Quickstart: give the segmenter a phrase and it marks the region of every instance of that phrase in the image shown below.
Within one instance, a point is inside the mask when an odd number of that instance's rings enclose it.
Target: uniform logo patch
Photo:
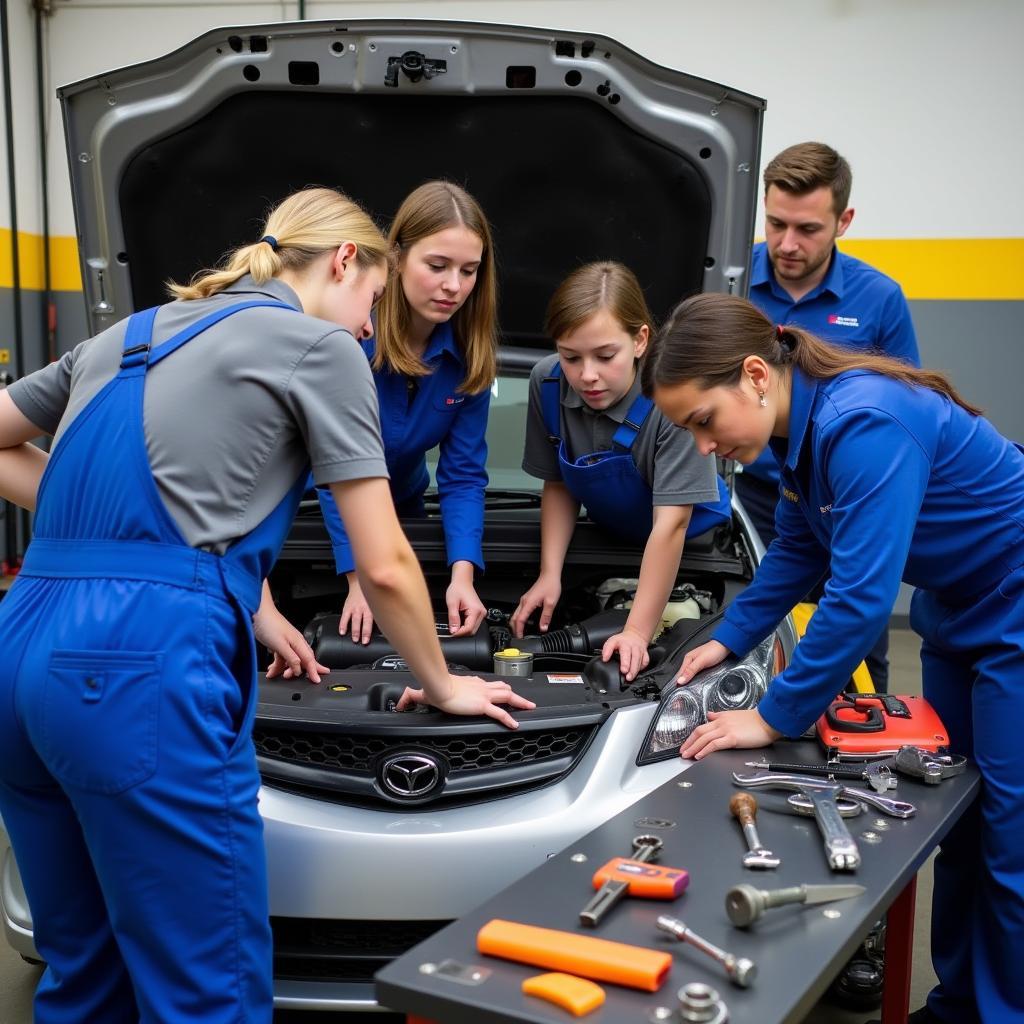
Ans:
[[[830,314],[827,319],[828,323],[835,326],[854,327],[859,327],[859,319],[854,316],[843,316],[836,314]]]
[[[830,504],[819,507],[819,512],[823,515],[830,513],[833,507],[831,503]]]
[[[799,496],[790,489],[783,487],[782,490],[783,497],[791,502],[799,504]]]
[[[465,396],[450,396],[445,398],[445,402],[446,406],[451,406],[460,404],[465,401]]]

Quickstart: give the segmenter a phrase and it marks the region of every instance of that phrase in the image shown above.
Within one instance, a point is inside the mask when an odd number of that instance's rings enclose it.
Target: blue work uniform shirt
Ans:
[[[485,492],[488,485],[486,431],[491,389],[472,395],[457,390],[466,376],[466,362],[448,322],[434,328],[421,359],[431,372],[415,379],[418,388],[411,397],[407,377],[388,368],[373,371],[379,402],[381,431],[393,500],[397,506],[423,496],[430,482],[425,453],[439,446],[436,478],[448,563],[466,560],[483,570],[482,542]],[[329,491],[318,492],[339,575],[355,568],[350,544],[336,505]],[[371,363],[377,350],[374,338],[359,342]]]
[[[1024,561],[1024,450],[1000,435],[984,417],[975,417],[940,393],[864,370],[849,371],[829,380],[813,380],[793,369],[789,438],[772,438],[770,444],[782,465],[782,492],[777,519],[778,532],[748,589],[731,604],[713,637],[739,656],[748,652],[773,629],[827,569],[832,573],[817,611],[787,668],[773,680],[758,708],[766,722],[787,736],[801,735],[833,699],[886,624],[901,581],[937,594],[940,599],[959,606],[996,586]]]
[[[776,324],[798,326],[829,342],[901,359],[915,366],[921,366],[915,332],[906,300],[898,283],[864,262],[841,252],[834,246],[826,275],[816,288],[795,301],[776,279],[769,257],[767,242],[754,245],[749,300]],[[770,451],[766,450],[755,462],[742,470],[763,481],[778,485],[780,469]]]

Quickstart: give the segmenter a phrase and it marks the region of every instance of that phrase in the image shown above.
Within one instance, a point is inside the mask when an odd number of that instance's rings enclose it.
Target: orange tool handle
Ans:
[[[672,962],[671,954],[583,935],[494,919],[481,928],[477,937],[477,948],[480,953],[545,968],[652,992],[657,991],[668,975]]]
[[[605,1002],[605,992],[595,983],[585,979],[559,972],[535,976],[524,980],[521,987],[524,994],[531,995],[551,1002],[577,1017],[586,1015]]]
[[[689,882],[689,876],[686,870],[619,857],[611,860],[597,870],[592,879],[593,889],[598,890],[608,881],[625,882],[628,887],[628,895],[635,897],[664,900],[675,899],[685,891]]]

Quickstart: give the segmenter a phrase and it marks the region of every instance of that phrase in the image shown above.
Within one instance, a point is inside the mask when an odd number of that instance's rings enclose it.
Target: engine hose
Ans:
[[[607,639],[621,631],[628,616],[628,610],[604,611],[579,623],[570,625],[543,635],[526,637],[520,639],[510,638],[507,629],[483,623],[472,636],[448,637],[446,625],[437,628],[443,654],[448,662],[466,666],[475,671],[493,671],[493,653],[499,647],[509,645],[536,655],[554,654],[590,657],[601,648]],[[367,645],[359,643],[338,632],[339,614],[323,614],[315,617],[306,628],[304,635],[314,650],[317,660],[331,668],[350,668],[356,665],[366,665],[396,654],[395,649],[383,634],[375,631]]]

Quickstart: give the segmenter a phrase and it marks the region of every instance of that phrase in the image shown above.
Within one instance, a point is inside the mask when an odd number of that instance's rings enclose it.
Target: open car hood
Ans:
[[[500,276],[500,322],[506,346],[550,347],[541,334],[544,307],[556,283],[579,264],[594,259],[618,259],[634,269],[659,319],[684,295],[699,291],[745,291],[755,207],[764,100],[658,66],[610,39],[573,32],[446,21],[359,20],[250,26],[214,30],[162,58],[60,88],[90,329],[97,332],[131,312],[166,300],[165,281],[181,281],[256,236],[269,206],[310,183],[340,187],[386,224],[407,192],[427,179],[445,177],[464,185],[481,203],[493,225]]]

